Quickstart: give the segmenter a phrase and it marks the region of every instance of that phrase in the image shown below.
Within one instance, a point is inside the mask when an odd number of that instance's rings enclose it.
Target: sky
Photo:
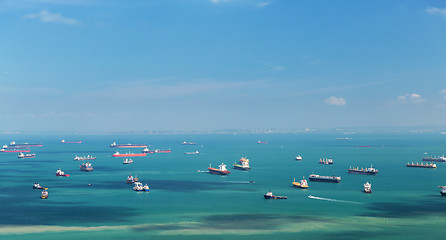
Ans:
[[[260,129],[320,129],[349,127],[428,126],[446,127],[446,1],[379,0],[375,1],[291,0],[144,0],[125,1],[107,0],[0,0],[0,132],[25,131],[60,131],[107,132],[149,130],[159,131],[171,130]]]

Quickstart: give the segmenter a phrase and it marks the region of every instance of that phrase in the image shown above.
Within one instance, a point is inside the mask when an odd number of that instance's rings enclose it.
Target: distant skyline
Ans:
[[[184,130],[247,129],[319,129],[364,127],[377,128],[387,127],[446,126],[446,1],[297,1],[275,0],[155,0],[140,1],[70,0],[5,0],[0,2],[0,101],[2,108],[0,115],[0,132],[53,131],[107,132]]]

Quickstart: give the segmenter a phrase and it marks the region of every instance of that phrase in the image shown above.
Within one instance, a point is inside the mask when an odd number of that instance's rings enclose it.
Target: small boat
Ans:
[[[129,175],[126,180],[126,183],[130,183],[128,184],[133,183],[136,181],[134,181],[134,177],[131,175]]]
[[[47,190],[48,188],[42,186],[37,182],[36,181],[33,185],[33,189],[42,189]]]
[[[34,153],[30,154],[23,154],[21,151],[18,155],[18,158],[34,158],[35,156],[35,154]]]
[[[364,185],[364,193],[372,193],[371,184],[368,182],[367,181]]]
[[[441,188],[440,192],[442,196],[446,196],[446,186],[439,186],[437,187]]]
[[[69,174],[64,173],[60,168],[56,171],[56,176],[58,176],[69,177]]]
[[[132,159],[128,159],[126,158],[123,162],[123,164],[129,164],[133,163],[133,160]]]
[[[144,186],[141,182],[135,182],[134,185],[133,190],[136,191],[148,191],[146,192],[150,191],[149,187],[146,183]]]
[[[186,155],[195,155],[199,154],[199,151],[194,151],[196,152],[185,152]]]
[[[133,157],[142,156],[146,156],[146,153],[126,153],[122,154],[117,151],[111,156],[116,157]]]
[[[93,171],[93,167],[92,167],[91,163],[87,162],[88,163],[82,163],[80,166],[80,171],[83,171],[88,172]]]
[[[43,190],[41,194],[41,197],[39,198],[43,199],[47,199],[48,197],[48,191],[47,190]]]
[[[302,159],[303,158],[299,155],[297,156],[296,156],[295,160],[297,161],[301,161]]]
[[[320,164],[324,164],[326,165],[333,164],[333,159],[331,158],[321,158],[319,161]]]
[[[265,195],[264,193],[264,198],[267,199],[287,199],[287,196],[277,196],[273,195],[271,191],[267,192]]]
[[[239,160],[239,164],[235,163],[234,162],[233,167],[234,169],[243,170],[250,170],[251,168],[249,164],[249,159],[248,159],[244,157],[243,157]]]
[[[227,175],[231,172],[226,169],[226,166],[223,162],[220,166],[219,164],[219,169],[213,168],[212,169],[211,164],[208,169],[210,174],[223,175]]]

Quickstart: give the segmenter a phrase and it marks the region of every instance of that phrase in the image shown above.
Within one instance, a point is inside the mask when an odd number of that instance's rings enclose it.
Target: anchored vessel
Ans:
[[[301,161],[302,159],[303,158],[299,155],[297,156],[296,156],[295,160],[297,161]]]
[[[149,187],[146,183],[144,186],[141,182],[134,182],[134,185],[133,190],[136,191],[150,191]]]
[[[146,156],[146,153],[124,153],[122,154],[117,151],[111,156],[116,157],[133,157],[142,156]]]
[[[268,144],[268,142],[262,141],[258,141],[258,144]]]
[[[199,151],[194,151],[196,152],[185,152],[186,155],[195,155],[199,154]]]
[[[435,168],[437,167],[436,164],[432,163],[428,163],[424,164],[422,162],[420,163],[415,163],[411,162],[413,163],[407,163],[406,166],[409,167],[425,168]]]
[[[126,158],[123,162],[123,164],[129,164],[133,163],[133,160],[131,159]]]
[[[324,165],[333,164],[333,159],[331,158],[321,158],[319,161],[320,164],[326,164]]]
[[[181,145],[196,145],[196,143],[194,142],[189,142],[183,141],[185,142],[181,143]]]
[[[372,193],[371,184],[368,182],[367,181],[364,185],[364,193]]]
[[[171,149],[157,149],[153,151],[155,152],[153,153],[171,153]]]
[[[80,141],[71,141],[61,140],[61,143],[83,143]]]
[[[48,197],[48,191],[44,189],[41,194],[41,197],[39,198],[43,199],[47,199]]]
[[[97,158],[89,155],[81,157],[76,155],[76,158],[75,156],[74,161],[90,160],[94,160]]]
[[[69,177],[69,174],[64,173],[60,168],[56,171],[56,176],[58,176]]]
[[[341,177],[335,176],[322,176],[314,174],[312,174],[309,176],[309,180],[311,181],[326,182],[330,182],[339,183],[341,181]]]
[[[155,151],[153,150],[149,150],[146,146],[146,148],[142,150],[142,153],[155,153]]]
[[[40,147],[44,146],[42,144],[34,143],[16,143],[15,141],[11,141],[9,145],[9,146],[14,147]]]
[[[116,142],[114,142],[109,146],[112,148],[147,148],[147,145],[143,144],[116,144]]]
[[[131,174],[127,177],[126,182],[127,183],[131,183],[138,182],[138,180],[135,176],[134,178]]]
[[[287,199],[287,196],[277,196],[273,195],[271,191],[267,192],[265,195],[264,193],[264,198],[267,199]]]
[[[21,151],[18,155],[18,158],[34,158],[35,156],[34,152],[33,154],[23,154]]]
[[[252,168],[249,165],[249,159],[248,159],[244,157],[242,157],[239,161],[238,165],[237,163],[232,164],[234,169],[243,170],[249,170]]]
[[[30,152],[30,149],[22,148],[2,148],[1,150],[0,148],[0,152],[10,153],[15,152],[13,153],[22,152]]]
[[[372,175],[376,175],[378,172],[378,170],[372,167],[372,164],[370,168],[363,168],[359,169],[359,167],[353,168],[350,167],[348,170],[348,173],[363,174]]]
[[[226,166],[223,162],[222,164],[218,166],[220,167],[218,169],[210,167],[212,166],[210,165],[208,169],[210,174],[223,175],[227,175],[231,172],[226,169]]]
[[[441,162],[446,162],[446,158],[443,154],[443,156],[427,156],[422,158],[423,161]]]
[[[446,186],[439,186],[440,189],[441,187],[441,191],[440,192],[442,196],[446,196]]]
[[[33,189],[42,189],[46,190],[49,188],[41,186],[38,182],[35,182],[33,185]]]
[[[82,163],[80,166],[80,171],[83,171],[88,172],[93,171],[93,167],[92,167],[91,163],[87,162],[88,163]]]

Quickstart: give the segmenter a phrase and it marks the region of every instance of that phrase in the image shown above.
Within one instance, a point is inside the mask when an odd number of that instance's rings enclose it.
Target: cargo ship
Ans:
[[[144,185],[140,182],[135,182],[134,185],[133,190],[136,191],[148,191],[146,192],[150,191],[150,189],[148,185],[146,184]]]
[[[145,153],[155,153],[155,151],[153,150],[149,150],[146,146],[145,150],[144,148],[142,152]]]
[[[249,165],[249,159],[248,159],[244,157],[242,157],[239,161],[238,165],[237,163],[232,164],[234,169],[243,170],[249,170],[252,168]]]
[[[181,143],[181,145],[196,145],[196,143],[194,142],[189,142],[183,141],[185,142]]]
[[[218,169],[210,167],[212,166],[210,164],[208,169],[210,174],[223,175],[227,175],[231,172],[226,169],[226,166],[223,162],[222,164],[218,166],[220,167]]]
[[[23,154],[21,151],[18,155],[18,158],[35,158],[35,154],[34,153],[30,154]]]
[[[287,196],[277,196],[273,195],[271,191],[267,192],[265,195],[264,193],[264,198],[267,199],[287,199]]]
[[[364,193],[372,193],[371,184],[368,182],[367,181],[364,185]]]
[[[155,148],[154,153],[171,153],[171,150],[169,149],[156,149]]]
[[[333,159],[331,158],[322,158],[319,160],[319,164],[324,164],[326,165],[333,164]]]
[[[22,149],[24,148],[29,149],[29,146],[13,146],[3,145],[3,147],[1,148],[6,149]]]
[[[124,153],[122,154],[117,151],[111,156],[116,157],[133,157],[146,156],[146,153]]]
[[[123,162],[123,164],[132,164],[133,162],[133,160],[131,158],[129,159],[126,158]]]
[[[74,161],[78,161],[89,160],[94,160],[97,158],[89,155],[81,157],[76,155],[76,158],[75,156]]]
[[[423,161],[441,162],[446,162],[446,158],[443,154],[443,156],[427,156],[422,158]]]
[[[42,147],[43,145],[44,144],[32,143],[16,143],[15,141],[11,141],[9,145],[9,146],[14,147]]]
[[[64,173],[60,168],[56,171],[56,176],[58,176],[69,177],[69,174]]]
[[[308,183],[305,178],[304,176],[303,178],[300,182],[296,182],[295,179],[295,177],[292,183],[293,187],[305,189],[309,187]]]
[[[309,180],[311,181],[326,182],[330,182],[339,183],[341,181],[341,177],[335,176],[322,176],[314,174],[312,174],[309,176]]]
[[[112,148],[147,148],[147,145],[143,144],[116,144],[116,142],[114,142],[109,146]]]
[[[80,166],[80,171],[83,171],[88,172],[93,171],[93,167],[92,167],[91,163],[87,163],[89,162],[85,163],[82,163]]]
[[[363,168],[359,169],[359,167],[353,168],[351,166],[348,170],[348,173],[362,174],[371,175],[376,175],[378,172],[379,171],[371,166],[370,168]]]
[[[441,191],[440,192],[442,196],[446,196],[446,186],[439,186],[440,189],[441,187]]]
[[[20,148],[2,148],[1,150],[0,148],[0,152],[9,153],[17,153],[30,152],[30,149]]]
[[[409,167],[425,168],[437,168],[436,164],[432,163],[425,163],[427,164],[419,163],[415,163],[411,162],[413,163],[407,163],[406,166]]]
[[[61,140],[61,143],[83,143],[80,141],[71,141]]]

